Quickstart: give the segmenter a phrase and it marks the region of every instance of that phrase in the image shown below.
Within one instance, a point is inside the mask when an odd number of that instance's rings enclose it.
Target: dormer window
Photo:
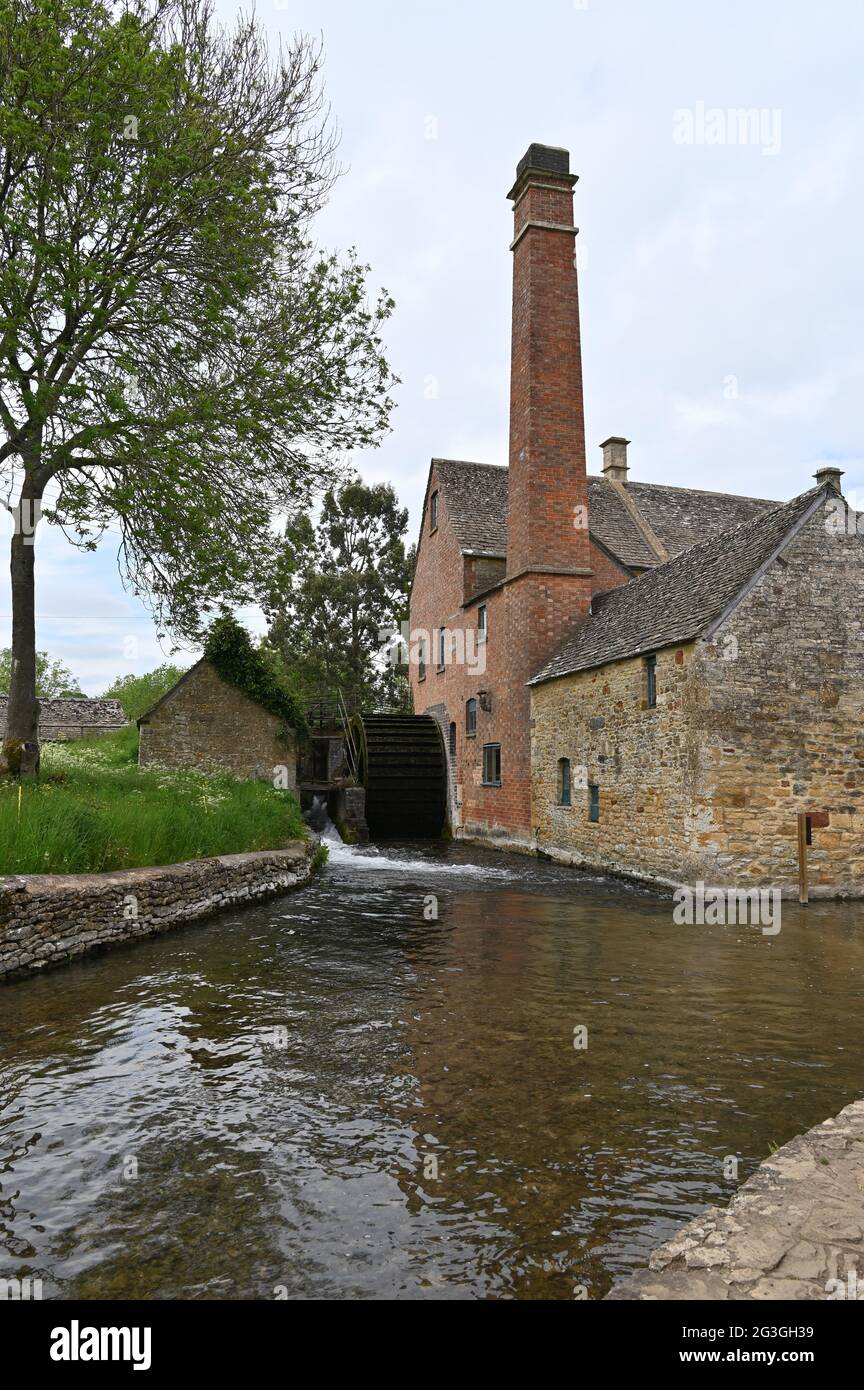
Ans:
[[[437,530],[438,526],[438,507],[439,495],[437,490],[431,494],[430,503],[430,531],[433,532]]]

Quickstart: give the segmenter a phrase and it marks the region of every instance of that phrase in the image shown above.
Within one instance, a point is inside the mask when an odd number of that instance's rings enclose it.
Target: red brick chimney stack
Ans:
[[[568,151],[533,143],[517,166],[516,181],[509,195],[514,205],[513,276],[507,574],[511,579],[522,573],[585,574],[590,568],[584,421],[573,196],[576,176],[570,173]]]

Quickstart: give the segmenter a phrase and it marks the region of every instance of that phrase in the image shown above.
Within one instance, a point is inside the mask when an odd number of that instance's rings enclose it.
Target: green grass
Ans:
[[[306,834],[296,797],[266,783],[137,766],[137,730],[133,725],[111,735],[65,744],[44,745],[40,777],[33,781],[0,783],[0,874],[95,872],[178,862],[189,859],[279,847]]]

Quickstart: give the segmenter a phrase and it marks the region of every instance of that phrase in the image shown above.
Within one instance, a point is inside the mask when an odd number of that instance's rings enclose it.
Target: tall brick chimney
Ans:
[[[509,579],[523,573],[584,575],[589,572],[585,443],[573,194],[577,176],[570,174],[567,150],[533,143],[517,166],[516,181],[508,196],[514,204],[513,277],[507,572]]]

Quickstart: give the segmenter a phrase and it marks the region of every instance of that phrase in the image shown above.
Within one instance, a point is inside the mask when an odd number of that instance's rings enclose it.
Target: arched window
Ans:
[[[571,766],[569,758],[560,758],[558,762],[558,803],[563,806],[571,806]]]
[[[449,750],[451,759],[455,759],[456,755],[456,744],[457,734],[455,722],[451,722],[449,726]]]
[[[477,699],[471,698],[466,703],[466,732],[467,736],[472,737],[476,736],[477,722]]]

